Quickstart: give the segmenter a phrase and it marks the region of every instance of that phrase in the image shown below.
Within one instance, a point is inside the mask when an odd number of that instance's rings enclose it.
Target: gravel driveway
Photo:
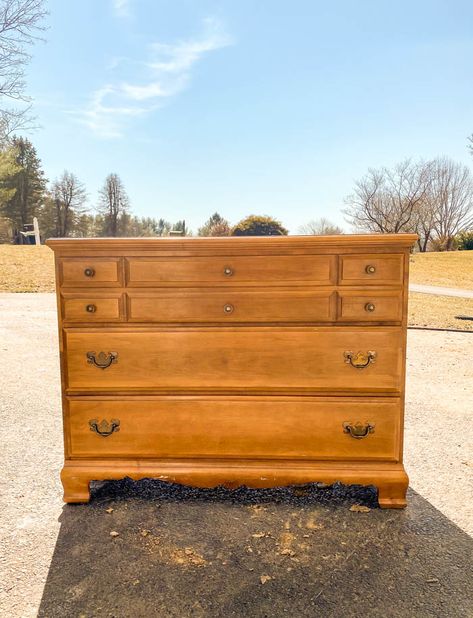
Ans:
[[[472,333],[409,331],[405,458],[410,481],[409,506],[405,511],[382,511],[374,507],[367,513],[349,511],[354,502],[375,506],[370,490],[312,488],[295,493],[290,490],[227,492],[190,491],[145,481],[138,484],[123,482],[97,487],[91,505],[62,505],[59,475],[62,459],[62,443],[55,307],[53,294],[0,294],[1,427],[0,476],[0,617],[19,618],[34,616],[58,617],[247,616],[316,616],[469,617],[473,616],[471,557],[473,550],[473,433],[470,426],[473,395]]]

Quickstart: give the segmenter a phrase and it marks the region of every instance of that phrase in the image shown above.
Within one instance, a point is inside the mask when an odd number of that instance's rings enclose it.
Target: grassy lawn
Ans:
[[[54,265],[53,252],[47,247],[0,245],[0,292],[54,292]],[[411,258],[411,281],[418,283],[473,289],[473,251],[463,252],[417,254]],[[455,319],[455,315],[466,315],[473,316],[473,300],[416,293],[411,293],[409,305],[409,321],[410,325],[473,330],[473,322]]]
[[[469,321],[459,320],[454,317],[457,315],[467,315],[473,317],[473,299],[467,299],[443,296],[439,296],[417,293],[411,293],[409,296],[409,325],[414,326],[425,326],[437,328],[450,328],[473,331],[473,321]]]
[[[469,289],[473,289],[473,251],[455,251],[453,252],[436,252],[412,255],[410,259],[410,280],[412,283]]]
[[[0,292],[54,292],[54,255],[52,250],[45,246],[19,246],[0,244]]]

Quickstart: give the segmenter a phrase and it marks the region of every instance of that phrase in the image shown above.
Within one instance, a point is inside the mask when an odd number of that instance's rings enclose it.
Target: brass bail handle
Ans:
[[[110,352],[106,353],[102,351],[98,353],[92,351],[86,353],[87,363],[95,366],[101,369],[105,369],[111,366],[112,364],[117,363],[118,356],[118,352]]]
[[[110,423],[105,419],[99,422],[99,419],[93,419],[89,420],[89,429],[94,432],[103,437],[107,437],[120,430],[120,421],[117,419],[111,419]]]
[[[371,351],[363,352],[359,351],[355,353],[352,351],[345,351],[344,353],[345,363],[349,364],[355,368],[360,369],[367,367],[370,363],[374,363],[377,356],[377,354],[375,351]]]
[[[362,439],[368,436],[369,434],[374,432],[375,425],[368,422],[364,424],[360,422],[355,423],[347,422],[343,422],[343,428],[345,433],[349,434],[352,438],[357,439]]]

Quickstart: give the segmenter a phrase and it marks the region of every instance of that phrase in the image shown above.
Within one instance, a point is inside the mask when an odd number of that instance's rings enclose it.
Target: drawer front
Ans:
[[[128,319],[132,322],[227,322],[231,323],[246,322],[302,322],[334,320],[335,305],[331,302],[332,292],[260,290],[248,291],[203,289],[198,291],[170,292],[165,291],[151,294],[128,293]]]
[[[348,255],[340,256],[340,268],[339,283],[347,285],[401,285],[403,282],[403,272],[404,256],[401,254],[362,254],[360,255]]]
[[[338,309],[338,319],[342,321],[370,322],[387,321],[401,321],[402,317],[402,293],[379,291],[345,291],[338,293],[339,300]]]
[[[123,457],[196,458],[211,457],[369,460],[376,459],[393,461],[398,459],[400,424],[400,404],[398,399],[377,399],[279,398],[162,398],[150,400],[132,399],[116,401],[110,400],[70,400],[68,418],[71,457]]]
[[[287,327],[283,329],[264,327],[189,328],[132,331],[104,329],[100,331],[66,330],[66,342],[69,391],[88,391],[144,389],[175,391],[236,391],[240,392],[265,391],[399,391],[402,368],[402,340],[400,328],[369,328]]]
[[[121,285],[120,278],[120,258],[98,258],[94,257],[89,259],[83,258],[62,258],[59,262],[60,279],[62,287],[117,287]]]
[[[121,321],[121,315],[122,295],[100,295],[96,294],[88,295],[67,295],[65,294],[61,296],[62,306],[62,313],[64,321],[69,322],[82,322],[86,323],[116,321]]]
[[[169,284],[185,284],[190,285],[214,283],[227,286],[244,284],[249,285],[314,283],[321,285],[331,283],[334,260],[334,256],[316,255],[303,255],[293,256],[269,255],[267,256],[232,256],[204,257],[200,256],[175,258],[127,258],[126,263],[127,282],[129,286],[151,286]]]

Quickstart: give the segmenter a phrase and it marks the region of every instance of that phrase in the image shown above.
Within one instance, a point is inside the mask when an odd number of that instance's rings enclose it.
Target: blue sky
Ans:
[[[91,207],[96,203],[98,189],[109,172],[121,174],[135,214],[184,220],[195,230],[216,210],[234,223],[247,214],[270,214],[280,219],[293,233],[308,220],[324,216],[348,228],[340,211],[353,183],[371,167],[390,165],[407,157],[422,158],[445,155],[471,166],[473,160],[467,150],[467,136],[473,132],[473,3],[468,1],[344,0],[329,2],[295,0],[49,0],[47,43],[35,46],[28,72],[28,86],[42,129],[31,135],[50,181],[66,169],[75,173],[86,185]]]

